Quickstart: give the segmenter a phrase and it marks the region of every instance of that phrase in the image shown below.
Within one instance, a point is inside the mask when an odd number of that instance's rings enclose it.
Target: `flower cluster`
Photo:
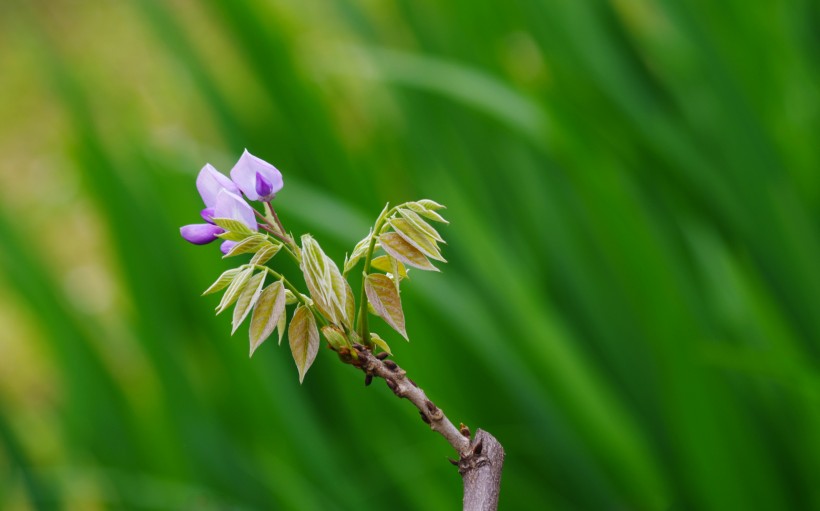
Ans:
[[[180,228],[180,233],[184,239],[194,244],[201,245],[211,243],[225,230],[214,224],[213,219],[230,219],[240,222],[253,232],[258,231],[258,226],[254,210],[241,196],[253,201],[270,202],[283,187],[283,179],[281,173],[272,165],[245,150],[230,172],[230,178],[221,173],[210,164],[206,164],[201,170],[196,181],[197,188],[206,207],[200,213],[206,223],[186,225]],[[220,246],[222,253],[228,253],[237,242],[226,240]]]

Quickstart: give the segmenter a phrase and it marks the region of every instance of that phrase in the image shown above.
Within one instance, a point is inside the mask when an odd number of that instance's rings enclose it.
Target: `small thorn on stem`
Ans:
[[[465,437],[469,439],[471,437],[471,433],[469,427],[462,423],[460,423],[459,432]]]
[[[422,421],[429,425],[430,424],[430,420],[423,411],[419,411]]]
[[[387,352],[381,352],[376,355],[377,359],[384,361],[385,359],[389,357],[390,354]]]
[[[448,457],[447,459],[452,465],[457,466],[459,465],[459,461],[456,460],[452,458]]]
[[[386,360],[382,362],[384,363],[384,365],[390,370],[395,372],[398,368],[397,364],[394,362],[390,360]]]
[[[373,375],[371,374],[366,374],[365,379],[365,386],[369,386],[372,382],[373,378]]]

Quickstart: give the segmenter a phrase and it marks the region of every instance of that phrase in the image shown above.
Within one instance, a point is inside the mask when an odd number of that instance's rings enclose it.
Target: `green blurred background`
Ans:
[[[441,274],[413,274],[403,293],[411,344],[381,327],[400,363],[454,421],[490,430],[507,448],[501,508],[561,510],[820,509],[820,313],[820,222],[820,6],[811,1],[760,2],[697,0],[449,0],[174,1],[4,0],[0,13],[0,509],[450,510],[460,508],[460,477],[446,459],[451,449],[381,383],[365,390],[361,376],[323,349],[302,387],[288,349],[268,342],[248,361],[246,327],[231,339],[228,318],[211,316],[217,299],[198,295],[231,261],[221,261],[216,247],[193,247],[178,237],[178,225],[196,222],[201,205],[193,178],[206,161],[226,173],[245,147],[282,169],[286,184],[276,201],[285,224],[295,233],[312,232],[337,261],[361,238],[384,203],[430,198],[448,205],[447,264]]]

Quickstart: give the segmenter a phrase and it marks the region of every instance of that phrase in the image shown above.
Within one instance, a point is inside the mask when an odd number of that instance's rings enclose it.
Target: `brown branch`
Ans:
[[[374,376],[384,379],[387,385],[397,397],[409,400],[419,410],[422,420],[430,426],[432,430],[442,435],[459,454],[459,461],[450,461],[457,465],[463,480],[464,488],[463,510],[468,511],[495,511],[497,507],[504,456],[503,447],[494,437],[485,431],[479,429],[471,442],[469,429],[462,424],[458,429],[446,416],[406,374],[393,360],[384,360],[385,353],[381,353],[377,356],[363,346],[356,344],[354,348],[356,352],[355,356],[340,353],[343,361],[357,367],[366,374],[365,384],[369,385]]]

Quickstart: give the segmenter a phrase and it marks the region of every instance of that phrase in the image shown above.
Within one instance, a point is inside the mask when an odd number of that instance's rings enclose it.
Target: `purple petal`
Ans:
[[[206,164],[199,173],[196,182],[197,188],[206,206],[210,208],[215,206],[216,201],[216,197],[221,190],[225,189],[239,195],[239,190],[236,185],[226,176],[216,170],[212,165]]]
[[[276,193],[283,188],[283,179],[281,174],[274,166],[251,154],[246,149],[231,171],[230,174],[234,182],[249,200],[260,200],[267,201],[272,199]],[[261,196],[257,191],[257,173],[270,184],[270,193]]]
[[[214,212],[214,208],[212,207],[211,207],[203,209],[200,213],[202,218],[207,222],[211,224],[213,224]]]
[[[220,245],[220,249],[223,254],[227,254],[237,243],[237,242],[226,240]]]
[[[253,231],[257,231],[257,224],[255,214],[253,208],[243,199],[239,196],[226,190],[221,190],[217,196],[216,203],[214,210],[214,218],[230,218],[241,222]]]
[[[217,235],[225,232],[223,229],[217,226],[209,224],[191,224],[180,227],[180,233],[183,238],[189,242],[198,245],[202,245],[207,244],[215,240]]]

